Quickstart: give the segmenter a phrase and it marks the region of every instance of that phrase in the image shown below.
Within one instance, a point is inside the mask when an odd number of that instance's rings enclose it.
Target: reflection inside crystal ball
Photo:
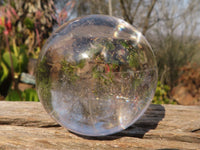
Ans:
[[[155,58],[151,48],[143,35],[135,28],[123,20],[113,17],[102,15],[92,15],[75,19],[64,24],[55,31],[47,41],[40,54],[36,70],[36,85],[39,98],[47,112],[61,125],[69,130],[78,134],[92,136],[101,136],[115,133],[127,128],[135,122],[145,111],[149,105],[154,95],[157,81],[157,68]]]

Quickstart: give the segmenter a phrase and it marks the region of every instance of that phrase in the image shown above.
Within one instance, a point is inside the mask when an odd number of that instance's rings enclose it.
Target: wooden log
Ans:
[[[125,130],[113,135],[101,137],[89,137],[77,135],[68,131],[62,127],[61,127],[53,120],[49,116],[44,110],[40,103],[34,102],[10,102],[0,101],[0,150],[8,149],[34,149],[38,150],[49,149],[55,149],[84,150],[97,149],[102,150],[123,149],[127,150],[132,149],[200,149],[200,106],[163,105],[151,105],[143,117],[138,120],[134,125]]]

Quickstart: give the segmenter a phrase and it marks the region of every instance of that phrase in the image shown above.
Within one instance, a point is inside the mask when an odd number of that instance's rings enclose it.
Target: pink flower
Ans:
[[[109,72],[110,72],[110,68],[108,64],[106,64],[105,69],[106,73]]]
[[[8,35],[9,31],[8,33],[8,30],[4,30],[4,35]]]
[[[12,24],[10,19],[8,19],[8,20],[5,25],[6,25],[6,28],[9,33],[12,29]]]
[[[35,15],[37,19],[40,19],[42,15],[41,11],[38,10]]]
[[[0,20],[0,25],[3,25],[3,22],[1,17]]]
[[[18,16],[14,8],[11,7],[11,10],[12,14],[18,18]]]
[[[6,14],[7,18],[11,18],[12,16],[11,12],[8,10],[7,9]]]

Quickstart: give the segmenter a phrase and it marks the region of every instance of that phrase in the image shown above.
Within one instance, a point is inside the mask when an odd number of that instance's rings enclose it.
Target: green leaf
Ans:
[[[3,31],[6,29],[4,27],[0,25],[0,34],[4,32]]]
[[[16,45],[15,41],[14,43],[13,41],[13,48],[14,54],[17,58],[19,54],[19,52],[18,54],[19,49]]]
[[[19,61],[19,72],[20,72],[24,71],[27,67],[28,62],[28,58],[26,54],[24,53],[22,54],[20,54],[18,59]]]
[[[0,68],[2,68],[2,69],[0,73],[0,83],[2,83],[7,77],[9,73],[9,71],[5,64],[2,62],[1,61]]]
[[[21,91],[11,90],[9,90],[8,94],[5,99],[8,101],[21,101]]]
[[[37,93],[35,89],[29,88],[31,89],[26,89],[22,94],[23,100],[28,101],[33,101],[38,102],[39,100],[38,95],[37,97]]]
[[[26,27],[30,30],[33,30],[34,28],[34,23],[30,18],[26,17],[24,20],[24,23]]]
[[[3,60],[8,67],[11,68],[11,63],[10,56],[9,52],[5,52],[3,55]],[[16,57],[13,53],[11,53],[13,64],[14,70],[17,70],[18,62],[18,61]]]

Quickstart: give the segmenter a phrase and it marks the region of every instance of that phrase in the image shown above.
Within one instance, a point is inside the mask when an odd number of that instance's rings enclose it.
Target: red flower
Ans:
[[[10,18],[6,23],[5,25],[8,32],[10,32],[12,29],[12,24]]]
[[[109,72],[110,72],[110,68],[108,64],[106,64],[105,69],[106,73]]]
[[[0,20],[0,25],[3,25],[3,22],[1,17]]]

